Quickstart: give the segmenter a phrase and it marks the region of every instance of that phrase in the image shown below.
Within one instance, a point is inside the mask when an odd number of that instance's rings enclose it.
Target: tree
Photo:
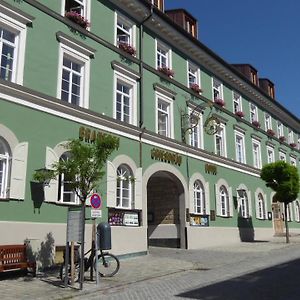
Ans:
[[[85,220],[85,207],[87,198],[99,184],[101,179],[105,173],[103,169],[109,156],[111,155],[113,151],[118,149],[119,145],[119,138],[108,135],[102,135],[93,142],[95,143],[86,143],[82,140],[78,139],[73,139],[65,145],[66,151],[70,154],[68,160],[61,160],[52,165],[52,169],[46,171],[44,170],[36,171],[33,176],[34,179],[40,182],[46,182],[57,177],[60,174],[65,174],[70,181],[70,185],[73,191],[74,191],[81,201],[82,213],[82,234],[81,257],[84,258],[84,242]],[[83,280],[83,259],[81,259],[81,270],[80,287],[82,290]]]
[[[265,165],[262,169],[260,176],[266,182],[266,186],[272,188],[275,192],[274,200],[279,202],[284,203],[284,214],[286,230],[286,242],[289,243],[289,232],[287,218],[287,210],[288,204],[296,199],[298,195],[299,191],[299,175],[296,167],[289,164],[283,161],[279,161]]]

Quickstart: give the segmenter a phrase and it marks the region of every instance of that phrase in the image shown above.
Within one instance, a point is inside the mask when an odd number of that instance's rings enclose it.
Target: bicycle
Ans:
[[[95,258],[95,252],[90,249],[84,255],[84,272],[88,271],[90,267],[94,267],[95,272],[96,270],[96,262],[98,262],[98,272],[101,277],[111,277],[115,275],[119,271],[120,265],[119,259],[114,255],[108,252],[104,252],[104,251],[100,249],[100,253],[97,257],[97,261]],[[75,281],[79,279],[80,271],[80,261],[79,252],[77,248],[74,257],[75,257],[74,262],[75,266],[74,271],[75,269]],[[64,281],[65,275],[65,251],[64,253],[64,262],[60,268],[60,277],[62,281]],[[69,258],[68,271],[68,277],[71,278],[71,269],[70,260]],[[89,257],[85,256],[90,253]]]

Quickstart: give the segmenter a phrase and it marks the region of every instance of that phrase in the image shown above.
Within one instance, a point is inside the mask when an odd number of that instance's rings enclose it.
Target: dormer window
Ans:
[[[251,82],[256,85],[258,85],[258,80],[257,73],[253,70],[251,70],[250,74],[251,78]]]
[[[162,0],[151,0],[152,5],[163,11],[164,9],[164,1]]]

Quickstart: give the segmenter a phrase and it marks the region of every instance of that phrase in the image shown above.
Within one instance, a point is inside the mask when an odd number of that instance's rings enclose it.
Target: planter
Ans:
[[[226,106],[225,105],[225,101],[223,99],[217,98],[215,100],[214,98],[214,103],[222,107]]]
[[[82,16],[76,12],[72,12],[67,12],[65,15],[68,19],[77,24],[81,27],[85,29],[90,26],[90,23]]]
[[[274,136],[275,134],[275,133],[272,129],[268,129],[267,132],[268,135],[270,136]]]
[[[261,125],[260,125],[259,121],[253,121],[252,124],[254,126],[257,128],[260,128]]]
[[[175,75],[174,71],[166,67],[159,67],[158,70],[160,72],[171,78],[172,77],[174,77],[174,73]]]
[[[119,43],[119,45],[118,45],[120,49],[127,53],[131,55],[135,55],[136,51],[135,48],[130,45],[126,43]]]
[[[190,86],[190,90],[191,88],[194,92],[198,93],[201,93],[202,91],[202,90],[199,86],[198,84],[191,84]]]
[[[280,142],[283,142],[287,139],[283,136],[280,136],[279,138]]]
[[[295,143],[290,143],[290,145],[293,149],[294,148],[298,145]]]
[[[241,118],[242,118],[246,115],[241,111],[237,111],[236,113],[235,111],[235,115]]]

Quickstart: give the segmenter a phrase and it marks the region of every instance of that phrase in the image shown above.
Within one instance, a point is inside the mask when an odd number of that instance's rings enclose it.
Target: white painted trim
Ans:
[[[241,163],[247,164],[246,163],[246,158],[245,141],[245,134],[242,132],[238,130],[234,130],[234,137],[235,141],[234,139],[235,151],[235,159],[238,163],[237,151],[236,138],[237,136],[241,138],[242,140],[242,145],[243,157],[243,161],[240,162]]]

